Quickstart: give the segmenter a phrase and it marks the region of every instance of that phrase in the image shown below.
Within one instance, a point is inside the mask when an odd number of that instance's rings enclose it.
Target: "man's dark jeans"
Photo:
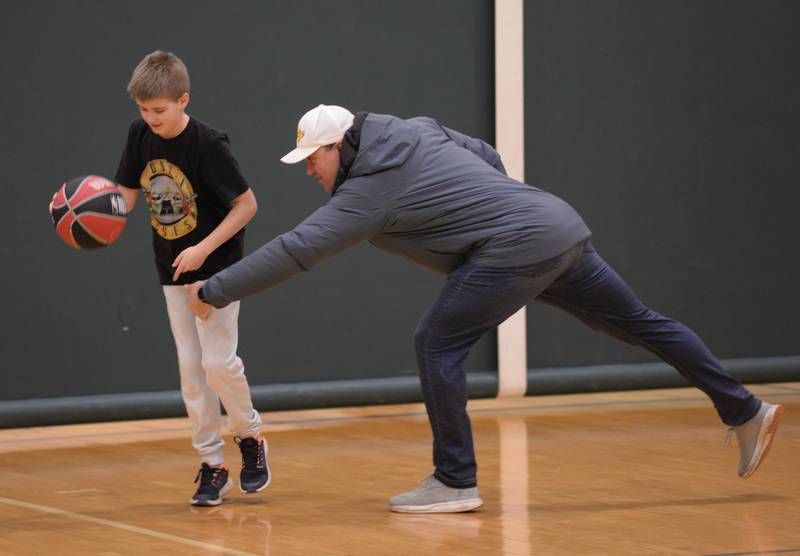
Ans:
[[[534,298],[567,311],[591,326],[625,342],[644,347],[674,367],[693,384],[709,396],[725,425],[734,426],[746,421],[758,411],[761,403],[737,379],[728,374],[696,334],[683,324],[663,316],[642,304],[631,289],[597,253],[589,241],[556,258],[525,267],[485,268],[467,262],[449,275],[445,286],[435,302],[424,315],[415,332],[415,344],[422,389],[434,439],[433,454],[436,478],[449,486],[463,488],[475,486],[477,473],[470,422],[466,411],[467,399],[465,360],[472,345],[485,333],[505,320]]]

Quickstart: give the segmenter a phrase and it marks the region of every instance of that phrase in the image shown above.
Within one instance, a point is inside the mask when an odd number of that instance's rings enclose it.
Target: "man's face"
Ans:
[[[169,139],[175,137],[181,133],[185,126],[185,108],[188,103],[189,97],[188,93],[184,93],[181,97],[176,100],[168,97],[160,97],[146,100],[136,99],[136,103],[139,109],[141,116],[154,133],[165,139]]]
[[[306,174],[315,176],[322,187],[327,193],[332,193],[339,167],[340,157],[341,141],[334,144],[321,147],[316,151],[306,158],[307,166]]]

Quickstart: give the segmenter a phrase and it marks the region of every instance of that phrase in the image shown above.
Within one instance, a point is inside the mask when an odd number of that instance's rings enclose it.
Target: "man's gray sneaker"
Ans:
[[[431,475],[422,481],[415,490],[392,497],[389,501],[390,509],[395,512],[412,513],[444,513],[465,512],[473,510],[483,505],[483,501],[478,496],[477,487],[459,489],[450,487],[444,484]]]
[[[740,451],[740,460],[737,472],[740,477],[747,478],[753,474],[766,456],[769,450],[783,411],[782,406],[762,402],[761,406],[756,415],[742,425],[729,428],[725,443],[729,445],[731,436],[735,433]]]

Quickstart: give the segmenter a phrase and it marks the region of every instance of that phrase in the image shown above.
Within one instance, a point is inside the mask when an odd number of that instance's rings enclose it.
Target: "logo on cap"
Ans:
[[[305,134],[304,133],[302,130],[303,129],[298,128],[296,136],[297,138],[298,145],[303,138]]]

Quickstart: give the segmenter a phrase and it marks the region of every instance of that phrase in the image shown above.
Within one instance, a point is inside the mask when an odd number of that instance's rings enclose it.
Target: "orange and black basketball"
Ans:
[[[111,244],[119,238],[125,226],[127,209],[124,199],[113,182],[101,176],[89,175],[74,178],[64,183],[52,198],[51,214],[57,233],[67,244],[77,249],[97,249]]]

